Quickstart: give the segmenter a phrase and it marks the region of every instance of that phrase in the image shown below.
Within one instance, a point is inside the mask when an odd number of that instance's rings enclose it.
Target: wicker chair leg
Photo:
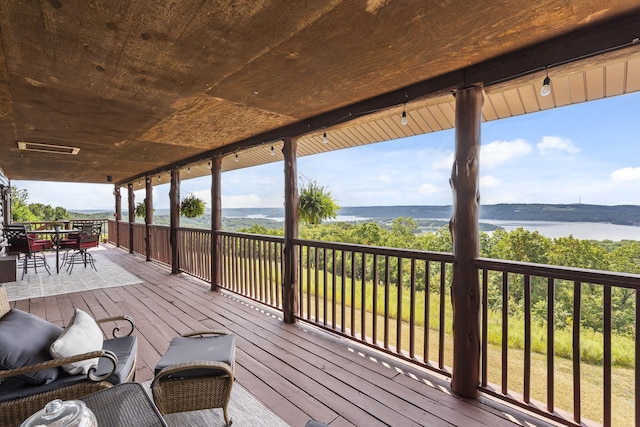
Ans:
[[[229,415],[227,406],[226,404],[223,408],[223,413],[226,425],[227,426],[231,426],[233,421],[231,419]]]

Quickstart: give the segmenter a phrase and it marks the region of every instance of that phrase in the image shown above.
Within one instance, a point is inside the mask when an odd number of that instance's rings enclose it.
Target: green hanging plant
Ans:
[[[205,211],[205,203],[203,200],[192,194],[190,194],[182,199],[180,206],[180,214],[187,218],[195,218],[203,215]]]
[[[135,207],[135,216],[139,218],[144,218],[146,215],[146,206],[144,202],[139,202]]]

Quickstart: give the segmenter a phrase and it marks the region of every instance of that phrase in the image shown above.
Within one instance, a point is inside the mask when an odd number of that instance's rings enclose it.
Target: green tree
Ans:
[[[45,205],[41,203],[34,203],[28,204],[28,190],[22,189],[12,186],[11,189],[11,215],[13,223],[14,222],[53,221],[57,219],[70,219],[71,216],[67,210],[61,207],[54,208],[49,205]]]
[[[59,219],[70,219],[71,217],[67,210],[61,207],[56,207],[54,208],[49,205],[45,205],[41,203],[33,203],[28,205],[28,209],[34,214],[37,220],[48,221],[53,221]]]
[[[36,216],[29,210],[27,202],[28,200],[28,193],[26,189],[19,189],[14,186],[11,186],[11,218],[13,222],[28,222],[37,220]]]
[[[299,218],[303,223],[311,225],[319,225],[324,219],[335,218],[339,207],[333,199],[330,192],[325,190],[325,188],[320,186],[314,181],[309,181],[306,187],[302,187],[299,191]]]

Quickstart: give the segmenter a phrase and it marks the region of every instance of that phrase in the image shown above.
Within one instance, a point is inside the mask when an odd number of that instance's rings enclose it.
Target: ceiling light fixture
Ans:
[[[326,129],[323,134],[323,143],[326,144],[328,143],[328,139],[326,131]]]
[[[238,163],[237,162],[239,161],[238,154],[236,153],[234,158],[234,162]]]
[[[274,147],[272,144],[270,151],[271,156],[275,156],[275,152]]]
[[[81,148],[61,145],[48,144],[32,142],[18,141],[18,149],[26,151],[34,151],[47,153],[58,154],[77,155]]]
[[[407,122],[406,104],[405,102],[403,105],[403,109],[401,117],[401,124],[403,125],[407,125],[408,121]]]
[[[540,92],[540,95],[544,97],[544,96],[548,96],[551,92],[550,83],[550,79],[548,75],[548,68],[545,68],[546,74],[546,76],[543,82],[543,85]]]

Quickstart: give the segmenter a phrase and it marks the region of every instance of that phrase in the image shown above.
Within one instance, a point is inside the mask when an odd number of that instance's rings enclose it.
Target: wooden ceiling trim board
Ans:
[[[397,137],[402,135],[402,129],[397,128],[392,122],[392,121],[388,116],[377,121],[379,127],[388,135],[388,139],[384,139],[387,140],[396,139]]]
[[[640,57],[636,57],[631,59],[627,63],[626,79],[625,87],[627,92],[640,91]]]
[[[587,96],[587,100],[591,101],[592,100],[600,99],[604,97],[604,69],[592,69],[585,72],[585,77],[587,82],[586,85],[588,89]]]
[[[429,105],[427,108],[430,113],[434,119],[435,123],[437,123],[437,129],[439,130],[443,130],[448,128],[448,122],[444,116],[442,112],[438,107],[437,105]]]
[[[559,107],[571,104],[571,96],[569,84],[569,79],[566,77],[558,77],[554,79],[552,89],[553,94],[553,98],[555,102],[555,106]]]
[[[455,101],[451,101],[447,102],[438,104],[438,107],[442,113],[445,119],[447,124],[447,128],[451,128],[455,127]]]
[[[620,95],[624,93],[626,77],[625,73],[626,71],[626,62],[620,62],[618,63],[612,64],[605,67],[605,96],[608,97]]]
[[[518,90],[514,88],[514,89],[504,91],[503,93],[510,112],[511,116],[515,116],[520,115],[525,113],[525,111],[520,94]]]
[[[503,94],[500,92],[498,93],[492,93],[489,95],[491,99],[492,104],[495,109],[498,119],[502,119],[510,117],[510,112]]]
[[[298,155],[303,156],[310,155],[316,152],[318,150],[312,148],[314,143],[315,138],[309,137],[305,137],[298,140],[297,149]]]
[[[372,121],[374,122],[370,122],[370,127],[375,130],[378,135],[380,135],[380,137],[379,138],[375,140],[375,142],[379,142],[393,139],[393,133],[390,133],[389,129],[385,129],[382,125],[384,124],[377,121]]]
[[[358,141],[355,143],[358,144],[360,140],[361,141],[366,140],[373,140],[373,138],[366,126],[362,125],[364,126],[355,126],[351,128],[350,127],[350,131],[353,136],[354,141]]]
[[[484,100],[481,112],[483,122],[484,121],[489,121],[496,120],[498,117],[495,109],[493,105],[492,99],[489,93],[485,89],[484,93]]]
[[[587,98],[586,89],[586,81],[584,72],[579,72],[574,74],[570,74],[568,77],[570,90],[571,100],[572,103],[577,103],[586,102]]]
[[[361,129],[366,138],[364,139],[374,142],[380,141],[384,139],[381,135],[379,128],[372,123],[372,122],[364,123]]]
[[[375,142],[383,140],[377,127],[374,127],[372,123],[366,123],[359,127],[360,133],[364,136],[360,139],[358,139],[358,145],[363,141],[368,141]]]
[[[431,110],[430,106],[426,106],[425,108],[421,110],[421,112],[426,121],[429,125],[433,132],[437,132],[443,130],[442,126],[441,125],[436,118]]]
[[[536,93],[536,88],[531,85],[526,85],[517,89],[518,91],[524,107],[525,113],[532,113],[540,111],[540,107],[537,101]]]
[[[354,128],[350,127],[348,127],[343,129],[344,134],[347,141],[350,146],[354,146],[359,143],[360,139],[356,138],[354,134]]]
[[[412,115],[413,119],[423,132],[421,133],[430,133],[434,132],[426,117],[431,115],[425,107],[421,107],[423,108],[417,109],[412,111]]]
[[[348,144],[344,134],[343,129],[339,129],[332,133],[332,137],[331,142],[334,147],[338,146],[338,149],[343,149],[348,147]]]

